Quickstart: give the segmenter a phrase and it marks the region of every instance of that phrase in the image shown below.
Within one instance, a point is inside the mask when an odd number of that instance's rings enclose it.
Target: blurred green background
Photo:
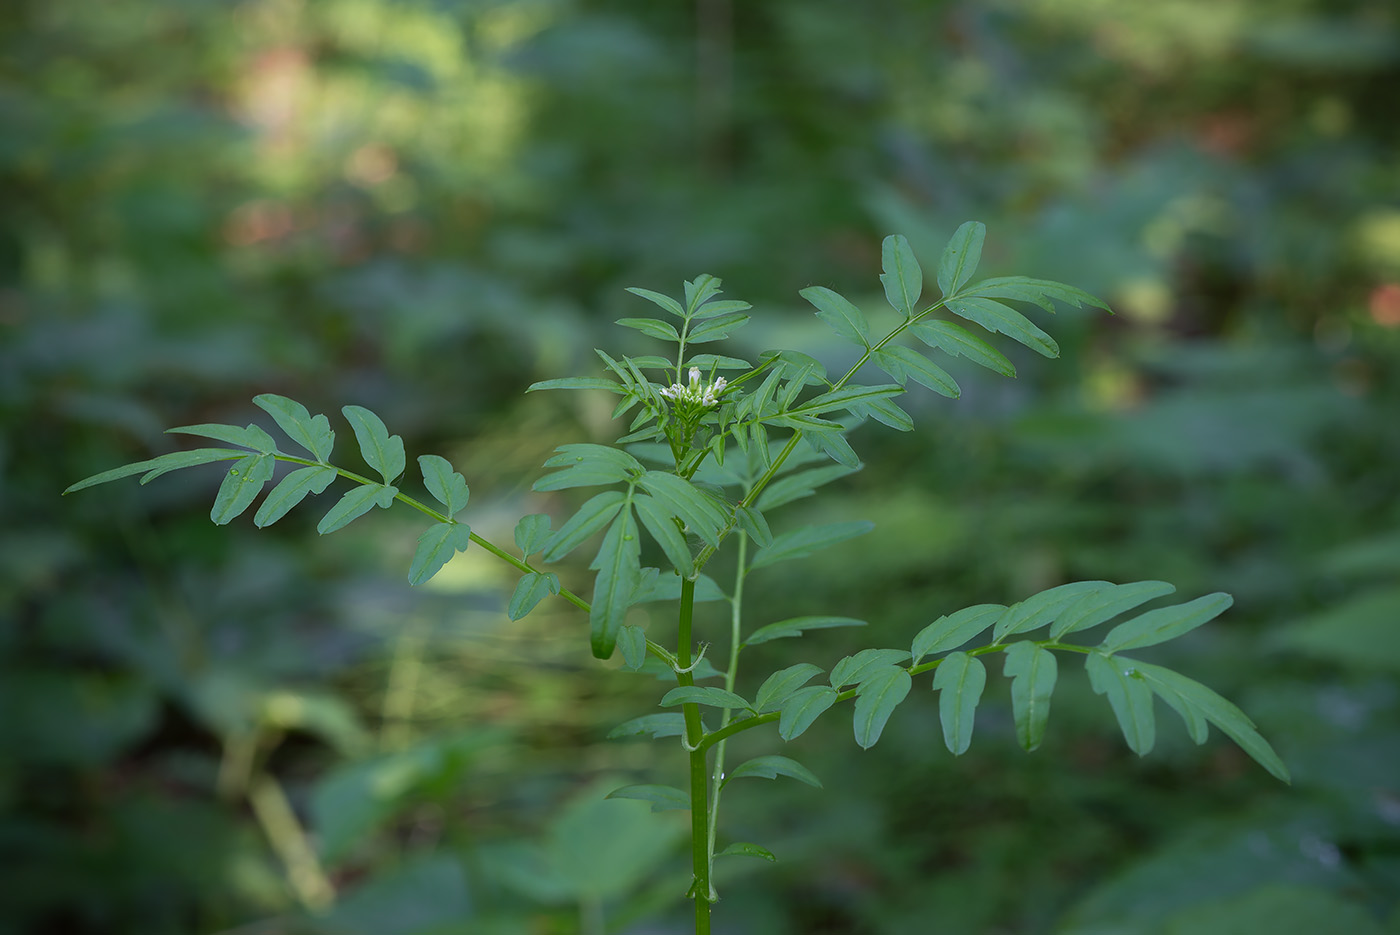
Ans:
[[[605,736],[655,703],[663,685],[592,661],[581,622],[559,601],[508,624],[508,569],[470,550],[421,590],[404,581],[418,523],[396,510],[321,540],[308,505],[271,530],[209,524],[217,466],[58,497],[77,478],[178,447],[168,425],[262,419],[249,398],[275,391],[332,414],[347,402],[371,407],[418,453],[449,456],[473,486],[468,522],[502,543],[522,512],[564,513],[573,499],[528,491],[554,444],[616,437],[606,405],[586,396],[521,395],[532,380],[598,371],[591,347],[654,352],[611,320],[648,311],[624,286],[670,291],[704,271],[758,309],[731,354],[789,345],[839,364],[846,356],[795,293],[817,283],[878,305],[879,238],[902,231],[928,266],[961,220],[988,223],[984,272],[1058,278],[1106,297],[1117,316],[1067,310],[1045,325],[1065,348],[1060,362],[1015,353],[1015,382],[949,364],[966,391],[959,402],[913,393],[919,433],[858,432],[865,471],[772,517],[776,530],[815,520],[875,519],[876,534],[814,560],[754,575],[749,619],[758,624],[805,612],[862,615],[871,629],[761,646],[746,661],[745,691],[775,667],[903,641],[939,614],[978,601],[1008,602],[1067,579],[1168,579],[1187,597],[1222,588],[1238,599],[1229,615],[1157,656],[1242,703],[1295,772],[1285,789],[1217,735],[1198,749],[1164,711],[1157,752],[1140,761],[1125,749],[1106,706],[1067,668],[1044,748],[1027,757],[1015,745],[1004,683],[994,675],[971,752],[955,761],[940,743],[933,692],[914,692],[875,749],[861,753],[835,715],[789,746],[826,784],[752,783],[725,798],[724,836],[765,844],[781,861],[721,864],[720,930],[730,933],[1068,933],[1072,935],[1400,933],[1400,62],[1400,12],[1391,0],[788,0],[625,3],[615,0],[10,0],[0,8],[0,622],[0,932],[43,935],[576,933],[686,932],[686,860],[675,823],[599,796],[624,781],[674,781],[678,750]]]

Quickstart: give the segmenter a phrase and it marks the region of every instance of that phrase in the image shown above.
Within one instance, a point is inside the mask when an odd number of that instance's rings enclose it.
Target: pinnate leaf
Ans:
[[[829,680],[832,687],[838,689],[845,685],[861,683],[875,671],[908,660],[911,654],[906,651],[891,649],[864,649],[839,661],[831,670]]]
[[[985,667],[979,659],[962,652],[953,652],[946,657],[935,671],[933,689],[939,692],[939,713],[946,747],[955,755],[960,755],[968,749],[973,734],[975,715],[986,681]]]
[[[1138,665],[1135,661],[1114,657],[1095,651],[1086,656],[1086,667],[1092,687],[1096,693],[1106,695],[1129,748],[1140,756],[1145,756],[1155,745],[1155,719],[1151,688],[1137,670]]]
[[[378,484],[365,484],[348,491],[325,515],[317,526],[318,533],[327,534],[339,529],[363,515],[376,505],[388,509],[398,492],[396,487]]]
[[[672,512],[651,496],[644,494],[634,494],[633,505],[642,524],[658,544],[674,568],[682,575],[687,577],[694,572],[693,557],[690,546],[673,516]]]
[[[547,544],[551,536],[551,517],[547,514],[540,513],[526,515],[519,520],[514,530],[514,541],[525,558],[539,551]]]
[[[386,485],[391,484],[404,472],[406,461],[403,439],[397,435],[390,435],[380,417],[363,406],[342,406],[342,412],[354,431],[362,455],[367,465],[380,473]]]
[[[557,575],[553,573],[528,572],[518,581],[507,606],[508,616],[512,621],[522,619],[545,597],[559,593],[560,587]]]
[[[679,341],[679,334],[674,326],[666,322],[653,319],[635,318],[617,319],[616,324],[637,330],[647,335],[662,340]]]
[[[744,646],[751,646],[777,639],[801,636],[807,630],[846,627],[866,626],[867,622],[856,618],[837,616],[827,616],[815,615],[792,618],[763,626],[753,632],[744,642]]]
[[[453,516],[467,505],[469,494],[468,485],[461,474],[454,471],[449,461],[437,455],[422,455],[417,459],[424,479],[425,486],[431,495],[446,507],[448,516]]]
[[[755,695],[754,708],[760,713],[777,710],[790,695],[812,678],[822,672],[821,668],[808,663],[800,663],[772,673],[762,684]]]
[[[857,345],[868,348],[871,346],[869,336],[869,324],[863,312],[846,298],[828,288],[819,286],[804,288],[799,294],[817,309],[816,315],[831,327],[837,335]]]
[[[940,260],[938,276],[939,287],[945,296],[953,295],[973,276],[979,264],[985,235],[985,226],[980,222],[969,221],[962,224],[947,244]]]
[[[1105,581],[1070,582],[1038,593],[1008,608],[997,621],[993,633],[993,642],[999,642],[1007,636],[1028,632],[1050,623],[1069,607],[1084,599],[1091,592],[1098,592],[1116,587]]]
[[[1000,351],[962,326],[952,322],[926,319],[913,323],[909,328],[924,344],[940,349],[950,356],[962,356],[981,366],[1008,377],[1016,377],[1015,367]]]
[[[787,776],[817,788],[821,788],[821,781],[807,767],[795,760],[781,755],[765,755],[748,760],[731,771],[723,782],[727,785],[731,780],[747,777],[775,779],[780,775]]]
[[[321,413],[313,417],[303,404],[276,394],[261,394],[253,399],[254,403],[271,415],[278,425],[291,439],[321,462],[328,461],[333,451],[334,433],[326,416]]]
[[[1217,592],[1183,604],[1152,610],[1119,625],[1109,632],[1099,647],[1101,651],[1110,654],[1159,644],[1187,633],[1220,615],[1234,603],[1230,594]]]
[[[974,296],[961,296],[950,300],[946,303],[949,310],[963,318],[973,321],[990,331],[1002,333],[1045,357],[1053,358],[1059,356],[1059,345],[1046,333],[1019,312],[995,300]]]
[[[173,452],[143,461],[136,462],[96,474],[72,484],[62,492],[66,494],[144,472],[146,476],[141,479],[143,484],[169,471],[222,460],[234,460],[246,457],[249,452],[240,449],[204,448]]]
[[[276,461],[269,453],[245,456],[231,467],[221,484],[211,511],[211,520],[217,525],[226,524],[246,510],[273,474]]]
[[[628,287],[626,291],[645,299],[679,318],[686,318],[685,311],[675,299],[660,293],[637,287]]]
[[[702,490],[690,482],[674,474],[656,471],[646,471],[638,481],[639,485],[675,515],[680,517],[690,529],[711,545],[717,545],[728,518],[726,508],[715,496]]]
[[[597,571],[590,612],[590,645],[595,658],[609,659],[614,651],[618,632],[637,593],[640,580],[640,547],[636,522],[630,509],[625,506],[606,532],[599,552],[589,567]]]
[[[827,686],[810,686],[796,690],[782,705],[779,723],[779,735],[786,741],[791,740],[805,732],[817,718],[834,704],[838,695],[836,690]]]
[[[923,289],[923,273],[913,251],[904,235],[887,235],[882,244],[882,273],[880,277],[887,300],[893,308],[908,317],[913,315]]]
[[[264,430],[255,424],[250,424],[244,428],[223,424],[198,424],[167,429],[165,434],[185,434],[209,438],[246,447],[263,454],[272,453],[277,450],[275,440]]]
[[[1012,678],[1011,692],[1017,741],[1029,753],[1041,745],[1045,734],[1051,698],[1057,679],[1057,661],[1053,653],[1027,640],[1010,645],[1006,651],[1003,674]]]
[[[896,665],[887,665],[867,674],[861,682],[857,691],[853,715],[853,727],[856,742],[866,750],[877,742],[892,712],[907,696],[913,683],[907,670]]]
[[[420,537],[410,566],[409,575],[410,584],[415,586],[431,579],[458,551],[465,551],[470,543],[470,527],[459,523],[437,523],[428,528]]]
[[[980,604],[971,606],[939,618],[915,635],[912,645],[913,662],[918,663],[924,656],[957,648],[989,628],[1000,618],[1007,608],[1000,604]]]
[[[687,345],[694,344],[706,343],[727,338],[731,332],[744,325],[750,320],[750,316],[734,311],[713,317],[694,327],[687,334],[686,339]]]
[[[630,454],[606,446],[590,444],[571,444],[558,447],[557,453],[546,460],[544,467],[563,467],[563,470],[542,477],[533,484],[533,490],[550,491],[585,486],[597,486],[613,484],[643,473],[642,465]]]
[[[912,379],[924,386],[946,397],[959,398],[961,389],[949,374],[913,349],[902,345],[888,346],[874,354],[874,362],[902,384],[905,379]]]
[[[309,494],[320,494],[339,476],[334,468],[323,465],[300,468],[286,475],[265,498],[254,518],[255,526],[265,527],[275,522],[296,506]]]
[[[598,494],[588,500],[553,534],[539,555],[544,562],[555,562],[562,558],[608,524],[621,508],[626,498],[621,491],[609,490]]]
[[[1157,581],[1145,581],[1119,585],[1104,583],[1102,587],[1086,593],[1059,613],[1058,617],[1050,631],[1051,638],[1057,639],[1064,635],[1093,627],[1142,604],[1175,591],[1175,587],[1167,582]]]

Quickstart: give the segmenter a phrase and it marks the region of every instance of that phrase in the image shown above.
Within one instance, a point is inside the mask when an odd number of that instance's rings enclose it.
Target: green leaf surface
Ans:
[[[685,282],[686,310],[687,315],[692,315],[705,303],[721,292],[721,279],[709,274],[700,274],[694,280]]]
[[[645,662],[647,650],[645,633],[641,628],[634,626],[622,626],[618,634],[618,647],[623,659],[623,668],[629,671],[638,671]]]
[[[514,541],[525,558],[540,551],[549,542],[551,535],[551,517],[547,514],[540,513],[526,515],[519,520],[514,530]]]
[[[771,531],[766,519],[759,510],[751,506],[740,506],[735,509],[735,517],[738,527],[749,536],[760,548],[770,546],[774,540]]]
[[[536,605],[547,596],[559,594],[560,586],[557,574],[551,573],[528,572],[518,581],[507,606],[508,617],[513,621],[521,619],[533,610]]]
[[[873,355],[874,362],[897,380],[912,379],[924,386],[946,397],[959,398],[961,389],[949,374],[913,349],[902,345],[892,345],[882,349]]]
[[[694,573],[693,555],[684,534],[673,517],[673,512],[648,494],[634,494],[633,505],[642,524],[661,548],[673,567],[682,575],[687,577]]]
[[[736,311],[722,314],[704,321],[702,324],[693,327],[686,335],[686,345],[706,343],[711,342],[729,337],[730,333],[747,323],[751,319],[748,315]]]
[[[1202,743],[1206,732],[1198,727],[1198,720],[1203,719],[1217,726],[1247,754],[1274,776],[1285,783],[1291,782],[1289,770],[1264,738],[1258,734],[1254,724],[1238,707],[1207,687],[1170,669],[1120,657],[1113,657],[1118,666],[1130,666],[1148,686],[1182,716],[1194,741]]]
[[[627,389],[614,381],[602,378],[588,378],[572,377],[554,379],[532,383],[525,392],[548,390],[600,389],[624,395]]]
[[[780,478],[768,485],[759,496],[756,505],[760,510],[768,511],[785,504],[812,495],[818,487],[854,473],[854,469],[838,464],[801,470]]]
[[[609,659],[614,651],[618,632],[637,592],[640,578],[640,547],[636,522],[630,509],[625,506],[609,528],[590,568],[597,571],[590,612],[590,645],[595,658]]]
[[[804,441],[850,471],[859,470],[862,465],[859,457],[846,439],[840,433],[802,431],[802,436]]]
[[[197,424],[172,428],[165,430],[166,434],[185,434],[209,438],[243,446],[263,454],[272,453],[277,450],[275,440],[264,430],[255,424],[250,424],[244,428],[223,424]]]
[[[868,533],[874,528],[874,524],[867,521],[853,521],[804,527],[775,537],[770,545],[756,551],[750,569],[757,569],[770,566],[779,562],[800,559],[821,550]]]
[[[281,429],[297,444],[309,452],[320,462],[328,461],[333,451],[334,433],[326,416],[321,413],[313,417],[304,405],[286,397],[274,394],[261,394],[253,399],[254,403],[271,415]]]
[[[913,431],[914,424],[911,416],[887,397],[852,405],[849,411],[860,418],[870,418],[899,431]]]
[[[763,626],[756,630],[743,642],[743,646],[751,646],[782,638],[800,637],[806,630],[866,626],[868,622],[856,618],[837,616],[811,615],[792,618]]]
[[[846,298],[828,288],[818,286],[802,289],[799,294],[817,309],[816,315],[831,327],[837,335],[857,345],[867,348],[871,346],[869,335],[869,324],[863,312]]]
[[[979,604],[967,607],[939,618],[921,630],[914,638],[911,649],[913,661],[917,664],[924,656],[957,648],[992,626],[1008,608],[1000,604]]]
[[[652,803],[651,812],[659,812],[669,810],[687,810],[691,807],[689,797],[684,791],[671,786],[651,784],[636,784],[619,788],[609,793],[605,798],[612,799],[637,799]]]
[[[906,237],[898,234],[885,237],[882,243],[882,273],[880,277],[887,300],[891,307],[909,317],[913,316],[923,288],[923,273],[915,255]]]
[[[679,712],[666,712],[649,714],[634,718],[612,729],[607,735],[607,739],[641,736],[649,736],[656,739],[674,736],[683,736],[685,731],[684,714]]]
[[[746,310],[752,307],[750,303],[740,300],[708,300],[703,305],[696,308],[689,316],[692,320],[703,320],[740,311]]]
[[[911,654],[906,651],[893,649],[872,649],[861,650],[840,660],[832,669],[829,676],[831,686],[838,689],[846,685],[860,683],[877,670],[908,660]]]
[[[1152,610],[1119,625],[1109,632],[1099,647],[1102,652],[1113,653],[1155,645],[1184,635],[1220,615],[1233,604],[1232,596],[1223,592],[1216,592],[1183,604]]]
[[[1096,297],[1084,291],[1063,283],[1022,276],[1007,276],[987,279],[975,284],[967,293],[981,296],[1031,302],[1051,312],[1055,310],[1051,299],[1057,299],[1076,307],[1096,307],[1110,312],[1109,306]]]
[[[695,686],[679,686],[667,692],[659,703],[663,708],[686,703],[694,703],[702,705],[728,709],[740,708],[745,709],[751,708],[749,703],[736,693],[712,686]]]
[[[878,385],[858,385],[848,386],[816,397],[791,410],[790,414],[816,415],[827,412],[844,409],[849,409],[855,404],[869,402],[883,398],[902,394],[905,390],[898,384],[882,384]]]
[[[1152,691],[1148,683],[1138,672],[1138,665],[1135,661],[1113,657],[1094,651],[1086,656],[1086,667],[1093,690],[1098,694],[1106,695],[1128,746],[1140,756],[1145,756],[1155,745],[1155,717],[1153,709]]]
[[[981,366],[1007,377],[1016,377],[1015,366],[1002,353],[989,343],[958,324],[946,321],[926,319],[913,323],[909,330],[924,343],[954,357],[961,356]]]
[[[567,520],[542,549],[540,556],[544,562],[551,563],[559,560],[607,525],[621,508],[626,498],[621,491],[611,490],[599,493],[584,503],[575,514]]]
[[[606,446],[590,444],[571,444],[558,447],[555,454],[545,461],[544,467],[561,467],[565,469],[540,478],[531,487],[537,491],[550,491],[585,486],[597,486],[614,484],[642,474],[644,469],[640,463],[628,453]]]
[[[939,263],[938,284],[945,297],[955,294],[974,274],[979,264],[985,235],[985,225],[980,222],[970,221],[962,224],[956,231],[946,246]]]
[[[685,319],[686,315],[685,310],[675,299],[660,293],[637,287],[627,287],[626,291],[645,299],[679,318]]]
[[[961,755],[969,748],[974,728],[975,715],[986,681],[985,667],[979,659],[962,652],[953,652],[946,657],[935,673],[932,688],[939,692],[939,713],[945,744],[954,755]]]
[[[446,507],[448,517],[453,516],[467,505],[469,495],[468,486],[463,476],[453,470],[452,465],[446,459],[436,455],[421,455],[417,460],[424,479],[425,486],[431,495]]]
[[[302,501],[307,495],[323,493],[338,475],[334,468],[322,465],[304,467],[287,474],[272,490],[263,501],[254,517],[254,524],[260,528],[273,524]]]
[[[782,705],[779,723],[779,736],[786,741],[790,741],[805,732],[817,718],[835,703],[839,692],[829,686],[810,686],[796,690]]]
[[[662,505],[684,521],[688,527],[710,545],[717,545],[721,534],[728,522],[727,507],[713,495],[702,490],[690,482],[674,474],[655,471],[646,471],[637,482]]]
[[[765,755],[748,760],[731,771],[724,781],[725,786],[734,779],[747,777],[773,779],[780,775],[789,777],[814,787],[821,788],[822,784],[813,772],[797,761],[781,755]]]
[[[726,846],[723,850],[716,853],[715,857],[726,856],[744,856],[760,858],[772,862],[776,862],[777,858],[772,852],[758,845],[747,842],[736,842]]]
[[[853,728],[856,741],[863,749],[867,749],[877,742],[892,712],[907,696],[911,688],[912,680],[907,670],[895,665],[889,665],[874,670],[863,679],[857,691],[853,714]]]
[[[437,523],[428,528],[420,537],[410,566],[409,575],[410,584],[416,586],[430,579],[458,552],[466,550],[470,543],[470,526],[458,523]]]
[[[972,296],[962,296],[948,300],[946,307],[955,314],[980,325],[990,331],[1004,334],[1045,357],[1054,358],[1059,356],[1059,347],[1055,340],[1019,312],[995,300]]]
[[[270,454],[248,455],[235,463],[229,470],[219,488],[210,515],[211,519],[217,526],[226,524],[246,510],[261,491],[266,482],[273,476],[276,461]]]
[[[662,340],[679,341],[679,333],[673,325],[660,320],[640,318],[624,318],[616,320],[616,324],[639,331],[651,337]]]
[[[1018,742],[1027,753],[1041,746],[1046,730],[1051,698],[1057,679],[1057,661],[1053,653],[1029,641],[1021,641],[1007,647],[1003,674],[1012,679],[1011,692],[1015,728]]]
[[[397,435],[390,435],[380,417],[366,408],[352,405],[342,407],[342,412],[354,431],[362,455],[367,465],[380,473],[386,485],[391,484],[404,472],[406,461],[403,439]]]
[[[1085,594],[1060,612],[1050,631],[1050,636],[1054,639],[1098,625],[1124,612],[1156,598],[1173,593],[1176,589],[1172,584],[1160,581],[1145,581],[1119,585],[1108,584]]]
[[[772,673],[762,684],[755,695],[754,704],[755,710],[761,713],[777,710],[790,695],[812,678],[823,671],[820,667],[807,663],[799,663]]]
[[[1098,592],[1117,587],[1106,581],[1084,581],[1064,584],[1038,593],[1008,608],[997,621],[993,631],[993,642],[999,642],[1005,637],[1028,632],[1050,623],[1068,608],[1088,597],[1089,592]]]
[[[129,464],[94,475],[72,484],[62,492],[66,494],[111,481],[146,472],[146,476],[141,479],[143,484],[169,471],[224,460],[234,460],[246,457],[249,452],[240,449],[204,448],[169,453],[155,458]]]
[[[348,492],[327,512],[318,525],[318,533],[325,534],[338,530],[366,513],[376,505],[385,508],[390,506],[398,491],[395,487],[377,484],[359,485]]]

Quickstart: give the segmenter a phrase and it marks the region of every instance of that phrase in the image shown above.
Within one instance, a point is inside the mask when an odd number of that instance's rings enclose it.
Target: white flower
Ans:
[[[700,368],[693,365],[688,371],[689,385],[677,383],[660,390],[661,395],[677,403],[687,403],[705,408],[709,408],[719,404],[719,396],[727,384],[725,378],[717,377],[713,383],[708,385],[703,384]]]

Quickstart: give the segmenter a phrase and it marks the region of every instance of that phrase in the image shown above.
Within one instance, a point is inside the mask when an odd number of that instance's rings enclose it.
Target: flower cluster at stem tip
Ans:
[[[661,395],[678,403],[707,408],[718,405],[719,401],[718,396],[724,389],[727,383],[724,377],[717,377],[712,384],[706,385],[701,383],[701,373],[698,367],[692,366],[689,370],[689,386],[677,383],[660,390]]]

